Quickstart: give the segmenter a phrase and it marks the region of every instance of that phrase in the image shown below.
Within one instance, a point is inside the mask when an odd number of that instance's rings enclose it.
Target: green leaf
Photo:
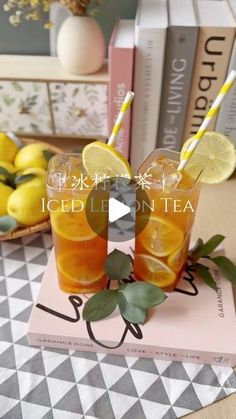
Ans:
[[[30,125],[34,133],[40,133],[40,129],[38,125],[34,123],[30,123]]]
[[[140,308],[147,308],[156,306],[164,302],[167,297],[163,291],[158,287],[152,284],[145,282],[139,281],[130,284],[122,285],[120,292],[122,292],[127,302],[128,303]]]
[[[50,150],[43,150],[43,154],[46,160],[48,161],[56,154]]]
[[[17,222],[13,217],[9,216],[1,216],[0,219],[0,235],[2,236],[8,233],[9,233],[14,230],[19,226]]]
[[[208,240],[203,246],[204,256],[211,254],[217,247],[225,238],[223,235],[218,235],[220,234],[216,235],[215,235]]]
[[[123,317],[127,320],[132,323],[138,324],[142,324],[145,322],[148,312],[149,311],[145,308],[140,308],[132,305],[128,303],[122,294],[120,293],[119,303],[118,301],[120,311]]]
[[[0,175],[8,176],[11,175],[8,171],[8,170],[1,166],[0,167]]]
[[[8,94],[4,94],[6,95],[2,95],[3,100],[6,105],[8,106],[12,105],[15,101],[15,98],[13,98]]]
[[[236,267],[227,257],[223,256],[217,256],[219,257],[211,258],[211,259],[219,268],[221,271],[225,276],[231,283],[236,284]]]
[[[129,255],[122,252],[122,251],[116,249],[110,253],[106,258],[105,262],[105,266],[104,266],[106,274],[111,280],[118,280],[128,278],[131,272],[131,263]]]
[[[14,81],[13,80],[12,85],[16,91],[23,91],[23,89],[19,82]]]
[[[197,249],[193,250],[195,251],[190,253],[192,253],[191,259],[194,263],[195,262],[202,257],[203,257],[207,256],[213,252],[216,248],[225,238],[223,235],[215,235],[212,237],[205,243],[200,242],[201,239],[199,239],[198,245]]]
[[[0,166],[0,175],[4,176],[4,181],[2,182],[12,187],[14,187],[14,183],[15,175],[8,172],[5,168]]]
[[[118,290],[104,290],[97,293],[90,298],[86,303],[83,309],[82,315],[84,320],[89,321],[96,321],[105,318],[111,314],[115,309],[118,303],[119,297]]]
[[[203,279],[206,284],[217,292],[217,285],[208,268],[205,266],[201,264],[198,263],[194,265],[194,267],[199,276]]]
[[[202,246],[203,244],[203,240],[200,238],[198,238],[196,243],[194,247],[191,249],[190,248],[190,253],[193,254],[197,252]]]
[[[24,175],[19,175],[15,177],[15,185],[19,185],[28,181],[36,177],[36,175],[34,174],[26,174]]]

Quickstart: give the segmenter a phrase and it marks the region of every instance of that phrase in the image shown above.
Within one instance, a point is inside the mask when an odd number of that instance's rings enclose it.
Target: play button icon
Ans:
[[[108,219],[110,223],[112,223],[118,220],[131,212],[131,211],[130,207],[129,207],[123,203],[112,197],[112,198],[109,199],[109,214]]]
[[[131,179],[124,177],[117,177],[104,180],[97,184],[92,190],[86,200],[86,204],[85,208],[87,221],[94,232],[99,236],[111,242],[127,242],[134,239],[145,227],[148,221],[150,214],[150,202],[148,194],[142,189],[137,187],[137,183],[135,179]]]

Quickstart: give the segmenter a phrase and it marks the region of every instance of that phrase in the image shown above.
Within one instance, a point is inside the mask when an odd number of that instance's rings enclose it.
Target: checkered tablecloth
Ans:
[[[236,376],[231,368],[143,359],[97,353],[29,347],[26,338],[27,323],[35,299],[39,290],[40,284],[52,243],[50,234],[39,234],[12,241],[0,242],[0,417],[7,419],[41,419],[78,419],[82,418],[115,419],[173,419],[190,413],[227,396],[236,391]]]

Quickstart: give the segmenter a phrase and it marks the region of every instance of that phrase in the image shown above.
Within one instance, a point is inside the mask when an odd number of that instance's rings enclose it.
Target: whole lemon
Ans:
[[[17,189],[18,188],[25,186],[32,186],[36,187],[45,186],[46,184],[46,170],[41,168],[37,168],[39,167],[35,168],[30,168],[22,170],[19,173],[18,171],[18,175],[26,175],[31,174],[35,175],[35,177],[17,185]]]
[[[33,174],[37,176],[46,176],[46,170],[40,167],[30,167],[19,171],[18,174],[22,175],[29,174]]]
[[[49,211],[43,212],[43,198],[46,198],[46,186],[40,186],[36,188],[33,186],[23,186],[20,188],[15,190],[10,196],[7,207],[8,213],[11,216],[15,218],[18,223],[24,225],[28,226],[36,224],[45,220],[49,218]]]
[[[13,162],[16,155],[18,151],[18,146],[5,134],[7,133],[0,132],[0,160],[3,161],[1,160],[8,162]]]
[[[7,206],[10,195],[13,193],[14,189],[13,190],[10,186],[3,184],[5,183],[0,182],[0,198],[1,196],[0,203],[0,216],[7,215]]]
[[[48,148],[46,144],[40,143],[32,143],[34,144],[29,144],[21,148],[17,154],[14,161],[14,164],[17,169],[22,169],[32,167],[37,167],[41,168],[46,169],[48,165],[48,162],[43,153],[44,150],[48,150]]]
[[[1,167],[7,170],[8,172],[8,173],[12,174],[16,172],[16,168],[14,167],[12,163],[4,161],[0,161],[0,170],[1,168]],[[0,175],[0,180],[4,180],[6,176],[1,174]]]

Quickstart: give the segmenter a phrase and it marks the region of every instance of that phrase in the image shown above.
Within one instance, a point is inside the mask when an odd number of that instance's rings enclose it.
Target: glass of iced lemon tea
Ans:
[[[69,154],[65,153],[54,156],[50,161],[48,169],[47,180],[48,206],[49,207],[56,261],[59,285],[62,290],[69,293],[85,293],[94,292],[103,289],[106,283],[106,279],[104,269],[104,263],[107,253],[107,242],[103,233],[103,237],[96,234],[91,228],[87,220],[86,213],[86,202],[93,187],[93,180],[87,177],[80,154]],[[107,212],[101,215],[94,213],[94,217],[97,217],[97,221],[102,230],[107,227]]]
[[[173,181],[172,174],[176,173],[180,158],[180,153],[165,149],[156,149],[141,166],[139,170],[146,182],[145,190],[149,198],[152,210],[144,230],[136,237],[134,267],[134,272],[137,279],[148,281],[168,291],[170,291],[174,289],[186,264],[191,231],[194,219],[198,201],[200,189],[200,181],[192,178],[187,172],[183,172],[181,179],[178,184],[173,186]],[[137,223],[141,222],[143,216],[141,212],[137,212]]]

